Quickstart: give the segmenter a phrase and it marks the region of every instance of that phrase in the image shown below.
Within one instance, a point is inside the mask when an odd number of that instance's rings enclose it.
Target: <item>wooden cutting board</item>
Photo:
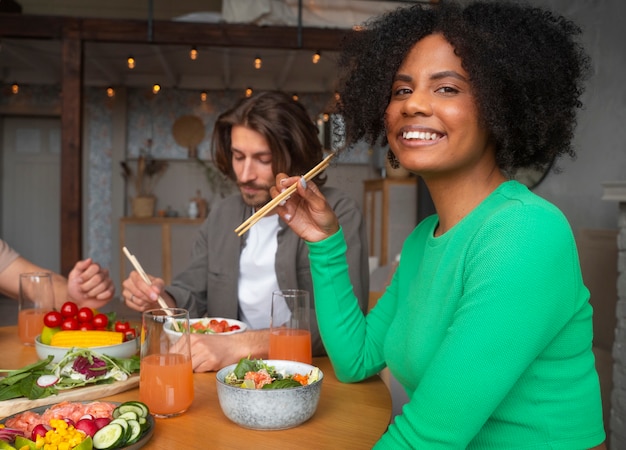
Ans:
[[[94,400],[112,395],[135,388],[139,385],[139,375],[133,375],[126,380],[119,381],[109,384],[88,386],[59,392],[59,394],[40,399],[30,400],[26,398],[22,398],[0,401],[0,418],[4,418],[22,411],[33,408],[58,403],[64,401],[85,401]]]

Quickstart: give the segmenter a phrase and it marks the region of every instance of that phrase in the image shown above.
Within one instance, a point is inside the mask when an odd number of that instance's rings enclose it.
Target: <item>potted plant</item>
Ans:
[[[129,164],[125,161],[120,162],[122,169],[122,174],[126,181],[132,181],[134,185],[135,195],[132,199],[132,206],[133,216],[138,217],[152,217],[154,214],[156,199],[154,195],[154,188],[157,182],[163,174],[168,166],[167,162],[155,159],[148,154],[143,153],[138,157],[136,170],[132,169]]]

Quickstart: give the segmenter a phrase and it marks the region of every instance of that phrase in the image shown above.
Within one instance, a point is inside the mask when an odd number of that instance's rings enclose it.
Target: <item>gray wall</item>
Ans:
[[[583,42],[592,58],[593,72],[582,100],[586,107],[580,112],[574,144],[578,155],[576,160],[564,159],[559,163],[563,173],[549,175],[536,190],[538,194],[550,200],[563,210],[575,230],[582,228],[617,228],[618,207],[616,203],[601,200],[603,181],[626,180],[626,85],[623,80],[626,69],[626,54],[623,44],[626,40],[626,28],[623,23],[626,18],[626,2],[620,0],[531,0],[532,4],[550,8],[565,15],[579,24],[583,29]]]

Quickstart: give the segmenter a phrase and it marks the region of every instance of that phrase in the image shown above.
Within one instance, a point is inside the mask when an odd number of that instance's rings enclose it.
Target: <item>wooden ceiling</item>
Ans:
[[[62,94],[61,99],[61,156],[63,163],[61,169],[61,272],[67,274],[83,254],[82,249],[82,122],[83,92],[88,57],[85,50],[91,45],[95,51],[104,52],[99,45],[106,44],[157,46],[162,48],[151,52],[164,58],[167,46],[191,46],[208,47],[263,49],[281,49],[289,51],[336,51],[347,30],[294,27],[261,27],[253,25],[184,23],[169,21],[147,21],[122,19],[100,19],[10,14],[0,14],[0,39],[9,43],[9,49],[20,40],[39,41],[58,46],[58,53],[42,57],[23,57],[21,63],[55,74],[51,78],[60,84]],[[114,69],[101,62],[100,67],[95,69],[109,83],[124,79],[123,71]],[[235,78],[225,74],[222,68],[221,75],[222,82],[232,84]],[[179,83],[183,80],[172,71],[169,76],[171,83]],[[161,69],[171,67],[167,62],[161,64]],[[20,52],[9,50],[14,57]],[[1,80],[7,83],[14,81]]]
[[[209,90],[242,90],[249,86],[259,90],[276,89],[292,92],[331,92],[335,89],[337,47],[347,30],[287,27],[260,27],[255,25],[200,23],[119,19],[84,19],[65,17],[0,15],[0,37],[2,41],[0,64],[0,79],[3,83],[40,84],[60,84],[62,69],[62,41],[67,33],[76,33],[81,42],[81,51],[83,55],[83,82],[85,86],[152,86],[155,82],[166,88]],[[127,68],[127,59],[130,55],[136,60],[136,68]],[[253,63],[256,57],[262,58],[262,67],[256,70]],[[322,56],[317,64],[312,63],[312,56],[319,51]],[[198,50],[197,60],[189,58],[192,47]]]

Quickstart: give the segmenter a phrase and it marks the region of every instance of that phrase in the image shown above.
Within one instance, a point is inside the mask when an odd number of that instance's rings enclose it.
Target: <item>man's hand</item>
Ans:
[[[192,362],[194,372],[199,372],[216,371],[228,365],[238,363],[240,359],[249,357],[259,359],[268,358],[269,340],[269,330],[246,330],[248,331],[222,336],[218,334],[190,334]]]
[[[132,309],[142,312],[151,309],[160,308],[158,301],[159,295],[165,300],[169,307],[176,307],[176,301],[164,291],[165,284],[163,279],[147,275],[152,284],[147,284],[137,271],[131,271],[128,278],[122,282],[123,287],[122,296],[127,306]]]

